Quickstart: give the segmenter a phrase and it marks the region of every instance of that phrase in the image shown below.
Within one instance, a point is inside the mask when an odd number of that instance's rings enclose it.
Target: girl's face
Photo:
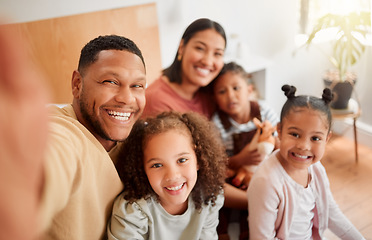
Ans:
[[[181,40],[178,54],[182,56],[182,83],[190,84],[201,87],[208,85],[218,74],[222,68],[224,63],[223,59],[225,47],[225,40],[218,32],[213,29],[208,29],[196,33],[188,42],[185,46]]]
[[[181,214],[187,209],[188,203],[188,198],[197,180],[197,175],[198,167],[197,160],[190,135],[185,132],[171,130],[166,132],[155,135],[150,138],[146,144],[144,150],[144,168],[151,186],[155,192],[159,197],[160,203],[167,212],[174,215],[177,214]]]
[[[217,103],[220,109],[225,112],[232,117],[235,121],[240,122],[244,120],[238,117],[240,116],[246,116],[245,112],[249,111],[249,99],[252,89],[247,83],[245,79],[239,74],[231,72],[227,72],[215,80],[214,89],[214,95]]]
[[[323,156],[326,144],[331,136],[328,132],[329,128],[326,117],[318,111],[305,108],[297,108],[290,111],[278,128],[278,132],[280,141],[280,151],[278,155],[280,161],[287,172],[298,170],[306,170],[310,165],[319,161]]]

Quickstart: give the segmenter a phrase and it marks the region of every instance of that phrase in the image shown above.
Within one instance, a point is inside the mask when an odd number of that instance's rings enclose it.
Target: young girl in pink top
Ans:
[[[333,97],[330,89],[326,88],[321,99],[311,96],[295,96],[296,87],[285,85],[282,88],[288,98],[282,109],[280,120],[277,129],[280,141],[280,149],[276,150],[259,168],[254,175],[248,189],[249,223],[250,239],[321,239],[327,227],[341,239],[364,239],[350,221],[346,218],[337,205],[330,190],[328,177],[324,168],[320,161],[323,156],[326,145],[331,135],[330,131],[332,119],[329,104]]]

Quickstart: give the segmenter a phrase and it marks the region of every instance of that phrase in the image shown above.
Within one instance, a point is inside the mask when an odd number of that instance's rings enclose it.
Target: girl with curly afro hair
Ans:
[[[124,191],[115,200],[112,217],[108,227],[108,239],[218,239],[216,228],[218,224],[218,213],[223,204],[223,187],[226,170],[227,157],[216,127],[204,117],[196,113],[163,112],[155,117],[151,117],[137,121],[128,137],[124,142],[119,154],[117,169],[124,186]]]

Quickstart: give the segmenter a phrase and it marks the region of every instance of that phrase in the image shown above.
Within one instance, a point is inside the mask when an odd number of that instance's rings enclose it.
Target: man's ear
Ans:
[[[72,79],[71,84],[73,97],[78,99],[80,96],[81,91],[82,87],[82,77],[80,73],[76,70],[75,70],[72,75]]]

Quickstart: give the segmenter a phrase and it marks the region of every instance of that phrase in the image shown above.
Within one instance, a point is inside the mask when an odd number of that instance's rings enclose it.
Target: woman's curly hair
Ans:
[[[207,204],[210,202],[214,205],[218,195],[222,193],[223,185],[225,181],[225,172],[227,161],[227,157],[222,142],[214,125],[204,117],[196,113],[180,113],[172,111],[162,113],[154,117],[139,120],[135,123],[129,136],[123,143],[116,166],[120,177],[124,185],[124,198],[131,202],[142,198],[157,197],[150,184],[144,169],[144,148],[149,140],[152,136],[172,130],[183,131],[189,131],[193,142],[189,144],[195,145],[195,152],[199,169],[196,183],[191,193],[192,200],[199,211],[202,207],[202,203]]]

